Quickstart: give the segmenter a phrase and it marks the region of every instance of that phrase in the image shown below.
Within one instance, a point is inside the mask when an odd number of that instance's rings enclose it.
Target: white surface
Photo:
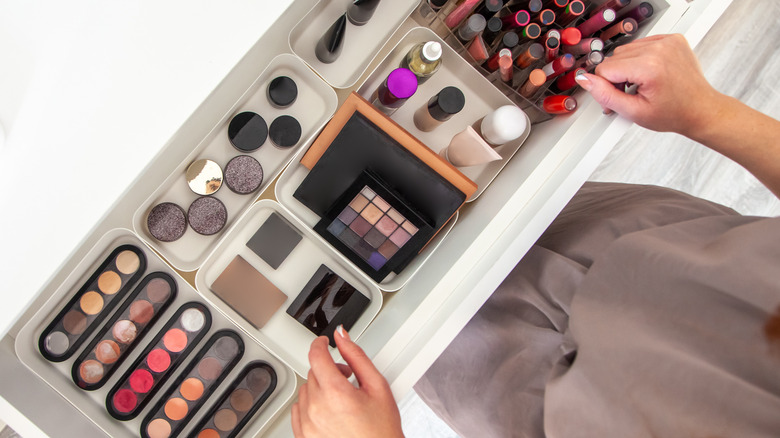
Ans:
[[[0,257],[0,334],[4,334],[32,298],[176,130],[292,1],[223,1],[190,0],[121,2],[90,0],[58,1],[54,0],[20,1],[0,0],[0,54],[4,62],[0,74],[0,122],[5,126],[7,139],[0,153],[0,170],[11,186],[0,193],[4,214],[0,216],[0,243],[5,250]]]

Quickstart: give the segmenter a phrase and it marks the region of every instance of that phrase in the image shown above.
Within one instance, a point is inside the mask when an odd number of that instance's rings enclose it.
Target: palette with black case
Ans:
[[[391,272],[399,272],[411,258],[415,256],[428,241],[433,234],[433,226],[405,200],[391,190],[384,181],[371,172],[367,171],[362,173],[330,208],[314,229],[320,235],[375,281],[380,282]]]

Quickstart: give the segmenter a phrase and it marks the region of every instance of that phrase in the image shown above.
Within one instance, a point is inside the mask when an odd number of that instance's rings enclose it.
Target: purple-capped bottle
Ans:
[[[371,103],[388,115],[392,115],[404,102],[416,92],[418,84],[416,75],[410,70],[406,68],[396,68],[391,72],[383,83],[379,87],[377,91],[377,98]]]

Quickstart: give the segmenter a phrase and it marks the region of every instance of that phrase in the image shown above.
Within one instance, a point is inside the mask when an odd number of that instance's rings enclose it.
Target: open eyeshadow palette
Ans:
[[[297,57],[284,53],[274,58],[243,96],[200,143],[194,146],[191,155],[171,172],[170,176],[136,211],[133,218],[133,226],[136,232],[178,269],[189,271],[199,268],[224,234],[271,183],[291,159],[317,132],[336,109],[337,99],[334,90],[328,86]]]
[[[87,254],[50,299],[21,330],[16,341],[17,354],[24,363],[110,436],[161,438],[180,434],[190,436],[235,436],[240,432],[254,437],[294,396],[297,384],[293,370],[199,294],[129,230],[115,229],[106,234]],[[223,409],[230,409],[236,419],[230,422],[227,413],[219,414]]]
[[[277,354],[301,376],[306,376],[309,368],[308,357],[309,346],[316,336],[327,335],[332,339],[333,331],[339,323],[343,324],[353,338],[357,339],[377,314],[382,306],[382,293],[368,278],[356,272],[340,254],[332,250],[324,240],[277,203],[270,200],[261,200],[255,204],[228,235],[225,240],[209,257],[196,275],[195,284],[199,291],[212,302],[227,304],[221,309],[264,346]],[[338,360],[338,351],[334,349],[330,352]],[[311,315],[316,316],[316,323],[311,323]],[[266,306],[258,306],[257,302],[264,302]]]

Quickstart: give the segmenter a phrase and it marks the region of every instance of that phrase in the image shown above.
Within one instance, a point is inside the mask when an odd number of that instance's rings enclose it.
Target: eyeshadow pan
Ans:
[[[398,223],[390,217],[391,216],[386,215],[377,223],[376,228],[380,233],[386,237],[388,237],[395,231],[398,226]]]
[[[76,311],[71,310],[64,316],[63,321],[63,326],[66,331],[74,335],[78,335],[84,332],[86,328],[87,322],[87,318],[83,313]]]
[[[172,436],[176,437],[243,356],[244,350],[244,345],[242,340],[236,332],[231,330],[220,330],[212,336],[189,363],[174,384],[170,386],[154,407],[149,412],[141,424],[141,436],[145,438],[151,438],[154,430],[150,429],[155,422],[165,421],[170,428]]]
[[[334,235],[339,235],[344,232],[346,228],[345,224],[339,220],[334,220],[328,228],[328,231]]]
[[[81,388],[87,390],[94,390],[102,387],[124,360],[140,341],[148,330],[165,310],[176,295],[176,284],[174,279],[169,275],[163,272],[153,272],[144,278],[81,354],[74,364],[71,372],[74,383]],[[77,369],[82,362],[95,359],[104,364],[104,372],[101,380],[89,382],[82,379]],[[158,296],[161,289],[165,291],[165,300],[158,302],[149,300],[151,290],[157,290]]]
[[[411,235],[403,229],[399,228],[388,238],[400,248],[408,242],[411,237]]]
[[[81,364],[79,369],[80,375],[82,380],[88,383],[96,383],[102,379],[104,372],[103,365],[96,360],[87,360]]]
[[[401,223],[405,221],[405,219],[403,215],[396,210],[394,209],[390,209],[387,214],[397,223]]]
[[[346,207],[338,217],[339,220],[345,224],[348,225],[358,216],[358,213],[350,207]]]
[[[361,237],[356,234],[355,232],[348,228],[347,228],[337,237],[349,246],[357,245],[360,241]]]
[[[325,265],[321,265],[313,275],[286,311],[291,316],[317,336],[323,335],[328,336],[331,346],[335,346],[333,334],[338,326],[342,324],[347,331],[351,328],[368,306],[370,299],[351,285]]]
[[[98,292],[90,291],[85,293],[82,297],[80,302],[82,311],[88,315],[95,315],[99,313],[103,308],[104,301],[102,297]]]
[[[146,287],[146,292],[148,297],[151,302],[156,303],[161,303],[167,300],[171,293],[171,286],[169,282],[161,278],[155,278],[150,280]]]
[[[361,216],[355,219],[350,225],[350,227],[358,236],[363,237],[373,226]]]
[[[381,232],[377,228],[373,228],[368,232],[364,238],[366,242],[370,244],[372,248],[379,248],[384,241],[388,238]]]
[[[186,230],[187,222],[186,215],[183,209],[179,206],[170,202],[164,202],[154,206],[150,211],[147,217],[147,228],[152,236],[159,241],[164,242],[170,242],[175,241],[182,237]]]
[[[184,311],[181,316],[181,325],[186,331],[191,332],[195,332],[201,329],[205,323],[205,315],[200,310],[195,308],[191,308]]]
[[[380,246],[378,250],[380,254],[382,254],[385,258],[389,259],[393,257],[399,248],[391,241],[387,240]]]
[[[248,364],[230,384],[217,401],[195,427],[191,432],[191,436],[196,436],[200,438],[232,438],[240,435],[241,430],[252,418],[276,389],[277,380],[276,373],[270,365],[261,361],[255,361]]]
[[[115,272],[111,271],[107,271],[100,275],[98,279],[98,286],[101,292],[108,295],[111,295],[119,291],[121,287],[121,279],[119,275]]]
[[[349,204],[350,207],[357,212],[360,212],[367,204],[368,206],[369,201],[366,197],[361,194],[357,196],[356,196],[353,201]]]
[[[417,234],[418,228],[414,226],[411,222],[407,221],[405,221],[402,225],[403,228],[411,235]]]
[[[385,200],[380,197],[376,197],[376,198],[372,200],[374,205],[376,205],[382,212],[386,212],[390,209],[390,205]]]
[[[361,213],[361,215],[368,223],[372,225],[376,224],[379,219],[383,216],[383,212],[373,203],[369,203],[364,209]]]
[[[300,233],[293,228],[290,224],[277,213],[273,212],[262,224],[246,244],[246,246],[250,249],[272,268],[277,269],[281,264],[297,246],[302,239]]]
[[[130,387],[134,391],[138,393],[147,393],[152,387],[154,382],[154,378],[150,372],[144,369],[137,369],[130,375],[129,380]]]
[[[151,422],[147,428],[147,432],[150,438],[167,438],[171,436],[171,429],[170,424],[166,421],[162,419],[158,419]]]
[[[249,322],[257,328],[262,328],[287,299],[286,295],[270,281],[243,258],[237,255],[217,278],[211,286],[211,290],[218,297]]]
[[[190,302],[181,306],[167,322],[155,337],[147,346],[109,391],[106,397],[106,407],[110,415],[119,420],[125,421],[135,418],[154,397],[158,391],[171,376],[178,366],[183,362],[209,329],[211,325],[211,317],[209,311],[203,304],[196,302]],[[204,316],[204,322],[200,325],[200,329],[194,332],[188,331],[182,327],[185,312],[195,310]],[[145,371],[153,378],[148,391],[142,392],[134,388],[133,377]],[[125,398],[129,399],[132,395],[135,403],[125,403]]]
[[[126,250],[120,253],[117,257],[116,262],[117,269],[124,274],[131,274],[135,272],[139,269],[140,265],[140,260],[137,254],[132,251]]]

